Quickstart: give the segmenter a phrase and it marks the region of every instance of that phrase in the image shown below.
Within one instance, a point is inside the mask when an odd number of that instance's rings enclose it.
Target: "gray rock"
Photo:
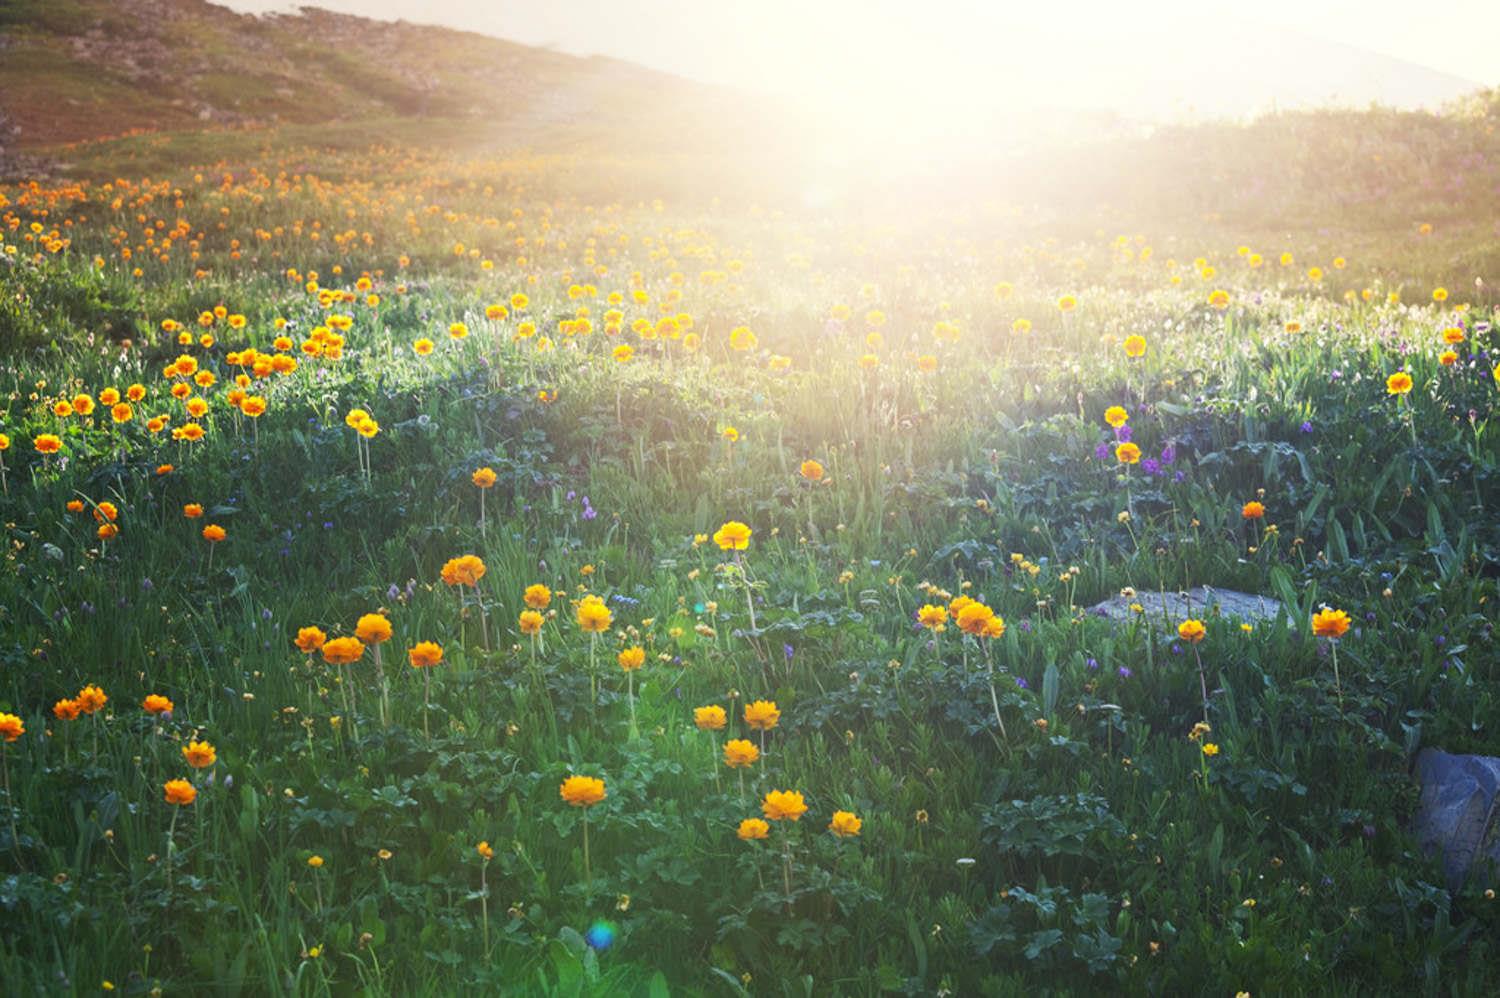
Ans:
[[[1456,890],[1472,872],[1487,882],[1493,881],[1495,869],[1500,868],[1500,812],[1496,798],[1500,788],[1500,758],[1475,755],[1453,755],[1428,747],[1417,754],[1416,775],[1422,790],[1414,832],[1426,853],[1440,852],[1448,887]]]
[[[1216,615],[1241,620],[1250,623],[1275,619],[1281,612],[1282,604],[1274,598],[1222,589],[1201,586],[1186,592],[1137,591],[1133,596],[1119,595],[1089,608],[1090,614],[1118,621],[1127,621],[1137,618],[1130,605],[1138,602],[1144,609],[1143,617],[1149,622],[1168,622],[1173,628],[1182,621],[1193,617],[1202,618]]]

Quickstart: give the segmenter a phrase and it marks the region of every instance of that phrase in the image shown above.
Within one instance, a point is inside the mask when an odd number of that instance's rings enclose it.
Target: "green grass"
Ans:
[[[883,217],[779,215],[728,189],[717,209],[651,198],[693,158],[464,156],[462,127],[391,122],[373,148],[368,124],[134,138],[84,151],[99,179],[49,199],[9,186],[1,331],[7,560],[0,575],[0,705],[28,729],[4,750],[9,786],[0,813],[0,975],[20,990],[187,992],[684,994],[1493,992],[1496,909],[1480,881],[1450,887],[1411,838],[1410,756],[1422,746],[1492,753],[1499,679],[1489,652],[1498,567],[1493,303],[1466,273],[1479,248],[1457,220],[1421,237],[1406,214],[1377,235],[1296,227],[1272,238],[1160,219],[1151,257],[1121,255],[1113,229],[1041,242],[1050,209],[1018,217],[891,208]],[[1284,600],[1284,614],[1249,629],[1212,616],[1196,650],[1158,618],[1115,627],[1083,609],[1122,590],[1234,587]],[[254,422],[228,405],[232,350],[271,351],[284,318],[298,369],[252,382],[270,407]],[[161,369],[183,353],[216,376],[198,444],[147,430],[149,415],[189,421]],[[371,611],[388,613],[394,639],[343,670],[293,646],[302,626],[345,636]],[[918,606],[980,598],[1008,624],[995,640],[920,630]],[[761,760],[742,774],[715,762],[757,698],[780,707]],[[54,401],[139,383],[148,391],[128,421],[51,414]],[[772,788],[803,791],[810,811],[749,843],[734,832]],[[331,312],[353,317],[341,360],[307,357],[296,348]],[[1132,437],[1160,472],[1115,463],[1105,408],[1128,405]],[[161,330],[221,304],[247,320],[242,332],[216,320],[210,348]],[[523,590],[539,582],[554,592],[539,646],[518,632]],[[486,563],[477,603],[441,582],[443,563],[472,552]],[[572,604],[588,592],[606,599],[615,619],[597,643],[578,631]],[[1334,660],[1307,622],[1326,603],[1355,618]],[[606,800],[584,814],[559,798],[569,773],[603,777]],[[367,272],[380,301],[323,308],[305,284],[346,289]],[[640,337],[630,323],[681,313],[702,345]],[[93,682],[111,698],[100,713],[65,722],[51,708]],[[145,246],[141,216],[188,224],[163,261]],[[754,529],[740,565],[705,537],[731,519]],[[404,651],[423,639],[445,648],[427,691]],[[380,422],[365,463],[345,416],[358,407]],[[191,772],[180,751],[194,737],[216,745],[217,765]],[[162,784],[189,775],[199,790],[191,807],[168,805]],[[727,732],[698,731],[693,707],[725,706]],[[1457,364],[1440,365],[1441,330],[1462,321]],[[33,219],[71,239],[54,253],[28,238]],[[491,322],[484,307],[527,293],[527,311]],[[116,506],[120,536],[101,543],[93,511]],[[625,332],[604,333],[609,292],[621,292]],[[628,684],[615,653],[635,644],[647,661]],[[856,839],[827,831],[836,809],[861,817]],[[586,302],[594,332],[570,337],[560,327]],[[149,693],[172,699],[172,717],[154,720],[139,706]],[[1384,380],[1401,368],[1417,388],[1396,400]],[[1212,759],[1187,735],[1208,714]],[[498,473],[483,501],[469,477],[482,466]],[[737,353],[729,331],[744,323],[760,343]],[[39,433],[63,437],[60,457],[34,451]],[[1147,356],[1128,360],[1120,341],[1145,335]],[[1268,259],[1254,270],[1234,250],[1242,241]],[[798,474],[808,458],[827,470],[819,485]],[[958,324],[956,343],[932,335],[939,319]]]

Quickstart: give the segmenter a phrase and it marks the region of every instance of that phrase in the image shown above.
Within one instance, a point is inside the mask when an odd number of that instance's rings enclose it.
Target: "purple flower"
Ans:
[[[1025,679],[1020,677],[1015,677],[1015,682],[1018,688],[1023,689],[1029,689],[1029,685]]]
[[[1169,442],[1162,450],[1160,456],[1160,462],[1164,465],[1170,465],[1174,463],[1176,455],[1175,444]]]
[[[1129,679],[1132,675],[1132,671],[1126,666],[1121,666],[1116,670],[1121,679]]]
[[[1099,666],[1097,659],[1091,657],[1087,659],[1087,667],[1092,671],[1098,670]]]
[[[1109,446],[1107,442],[1101,442],[1096,447],[1094,452],[1096,459],[1103,460],[1107,459],[1109,455]]]
[[[1309,434],[1313,432],[1313,424],[1309,421],[1304,421],[1300,427],[1301,432],[1305,434]]]
[[[1147,458],[1140,462],[1144,473],[1149,476],[1154,476],[1160,472],[1161,466],[1157,460],[1151,458]]]
[[[784,644],[783,649],[785,659],[789,662],[794,658],[795,651],[792,645],[788,644]]]
[[[1115,429],[1115,433],[1116,439],[1120,442],[1129,442],[1132,437],[1132,430],[1128,422]]]

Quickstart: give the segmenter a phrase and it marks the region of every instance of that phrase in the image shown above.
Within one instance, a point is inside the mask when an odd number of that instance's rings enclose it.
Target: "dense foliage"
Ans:
[[[1383,233],[1387,259],[1418,259],[1409,275],[1328,249],[1327,232],[1253,248],[1166,237],[1003,240],[1005,212],[856,221],[721,204],[712,215],[574,194],[550,160],[463,160],[418,150],[326,151],[315,175],[306,149],[235,172],[185,169],[162,179],[0,188],[4,569],[0,576],[0,710],[14,719],[0,819],[0,970],[8,992],[431,993],[861,993],[1494,991],[1495,902],[1480,880],[1452,886],[1409,836],[1416,749],[1493,751],[1499,687],[1491,634],[1499,554],[1493,312],[1443,227],[1403,220]],[[1206,586],[1264,594],[1280,606],[1268,619],[1103,617],[1085,608],[1123,593]]]

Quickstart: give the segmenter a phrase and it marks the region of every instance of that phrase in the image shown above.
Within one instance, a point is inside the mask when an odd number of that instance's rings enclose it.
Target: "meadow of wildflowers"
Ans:
[[[1415,750],[1495,752],[1499,681],[1492,637],[1500,563],[1495,302],[1459,238],[1423,216],[1390,221],[1366,259],[1322,228],[1242,244],[1225,226],[1060,240],[1000,227],[1000,216],[844,218],[725,199],[711,212],[550,182],[550,160],[464,158],[375,149],[190,166],[156,176],[0,186],[0,287],[7,297],[0,425],[0,761],[0,970],[7,993],[1007,994],[1036,989],[1076,992],[1494,991],[1497,904],[1483,876],[1453,888],[1410,836]],[[1275,617],[1105,618],[1086,609],[1109,597],[1206,585],[1275,598]]]

